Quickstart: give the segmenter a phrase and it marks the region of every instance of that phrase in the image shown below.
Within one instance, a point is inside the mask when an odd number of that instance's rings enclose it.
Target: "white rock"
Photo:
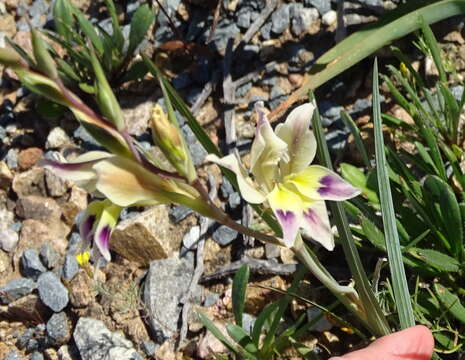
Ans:
[[[60,127],[54,127],[50,132],[47,138],[46,143],[46,149],[52,149],[59,148],[68,143],[70,143],[70,140],[68,136],[64,130]]]
[[[327,26],[329,26],[333,24],[337,21],[337,12],[333,10],[330,10],[322,16],[322,23]]]

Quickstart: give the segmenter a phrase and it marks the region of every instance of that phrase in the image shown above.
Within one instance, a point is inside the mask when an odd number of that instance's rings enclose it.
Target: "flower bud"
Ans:
[[[31,34],[32,32],[32,43],[34,56],[37,64],[37,69],[49,77],[53,79],[58,79],[58,74],[55,62],[54,61],[47,49],[44,40],[40,36],[37,30],[32,29]]]
[[[152,129],[152,136],[155,142],[160,148],[166,157],[176,170],[191,183],[197,178],[196,172],[186,145],[178,127],[169,120],[167,116],[163,111],[161,107],[157,104],[152,111],[151,125]]]

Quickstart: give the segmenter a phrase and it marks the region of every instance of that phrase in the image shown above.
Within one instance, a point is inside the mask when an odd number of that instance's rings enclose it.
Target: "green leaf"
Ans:
[[[315,89],[329,80],[336,76],[394,40],[404,36],[420,27],[419,17],[423,18],[425,23],[430,24],[465,12],[465,4],[463,0],[417,0],[408,2],[389,12],[376,22],[353,34],[345,39],[321,56],[315,63],[308,74],[302,87],[292,94],[284,105],[288,106],[292,103],[305,96],[311,90]]]
[[[62,36],[69,42],[72,37],[69,29],[73,28],[73,11],[72,7],[68,1],[69,0],[55,0],[53,8],[53,15],[55,28],[56,28],[58,33]]]
[[[250,270],[247,265],[243,265],[236,273],[233,281],[232,290],[232,303],[233,311],[236,323],[238,326],[242,326],[242,320],[245,303],[246,290],[249,278]]]
[[[402,256],[398,234],[396,226],[396,217],[392,200],[390,183],[388,174],[383,135],[382,129],[381,108],[380,104],[378,78],[378,69],[377,62],[375,59],[373,74],[373,112],[375,143],[376,166],[378,177],[378,184],[383,221],[385,237],[395,299],[401,328],[407,328],[415,325],[415,320],[411,303]]]
[[[239,352],[239,351],[236,346],[227,339],[223,334],[207,316],[201,312],[198,312],[199,317],[201,321],[207,329],[231,351],[238,356]]]
[[[121,131],[121,130],[125,129],[125,124],[122,112],[117,99],[112,90],[107,80],[103,70],[94,52],[91,50],[91,60],[95,75],[95,83],[97,94],[97,99],[99,107],[104,116],[115,125],[117,129]]]
[[[49,77],[53,79],[58,79],[58,74],[55,63],[48,51],[45,43],[36,29],[31,29],[31,36],[34,56],[37,64],[36,69]]]
[[[243,328],[237,325],[231,324],[226,325],[226,329],[230,337],[238,344],[248,353],[250,354],[249,359],[259,359],[254,356],[258,354],[258,349],[250,337]]]
[[[445,309],[453,316],[458,320],[464,324],[465,324],[465,308],[460,301],[458,296],[450,291],[442,285],[438,283],[434,283],[434,289],[436,294],[439,300]]]
[[[66,111],[66,107],[57,103],[49,101],[41,101],[37,103],[36,108],[37,112],[39,113],[42,118],[49,120],[56,120],[62,117]]]
[[[148,70],[147,66],[143,60],[138,60],[131,64],[131,65],[127,71],[126,71],[121,79],[121,83],[123,83],[129,81],[137,80],[141,79],[147,74]]]
[[[131,23],[129,38],[129,44],[127,52],[128,56],[132,55],[143,40],[152,23],[154,22],[155,17],[155,13],[153,9],[148,6],[148,4],[144,4],[137,9],[132,18]]]
[[[73,12],[77,19],[79,23],[80,28],[89,39],[99,55],[102,55],[104,51],[103,43],[92,24],[79,9],[73,7]]]
[[[115,45],[119,52],[121,53],[124,45],[124,38],[118,19],[115,7],[113,0],[105,0],[106,5],[108,10],[110,14],[111,20],[112,21],[113,33],[112,37]]]
[[[428,175],[424,183],[425,197],[436,204],[432,209],[442,222],[443,226],[443,232],[448,235],[446,237],[452,246],[454,256],[459,259],[463,259],[463,235],[464,237],[462,218],[458,202],[453,191],[449,185],[437,176],[432,175]]]
[[[25,60],[31,68],[35,68],[36,64],[34,60],[28,53],[14,42],[7,37],[5,37],[6,42],[21,56],[21,58]],[[20,60],[9,50],[2,48],[0,55],[1,61],[8,66],[12,66],[13,67],[20,65],[16,62]]]
[[[437,69],[439,73],[439,78],[441,82],[447,82],[447,76],[443,64],[440,54],[440,50],[438,44],[434,35],[431,29],[421,16],[420,17],[421,30],[424,36],[424,39],[431,53],[434,62]]]
[[[418,259],[423,261],[429,265],[442,272],[458,272],[460,268],[460,263],[455,259],[447,255],[435,250],[431,249],[409,248],[408,253]]]
[[[270,324],[273,316],[278,309],[279,303],[275,302],[267,305],[265,307],[260,313],[255,322],[252,331],[251,336],[254,343],[258,346],[260,339],[260,335],[269,328],[265,324]]]
[[[360,134],[360,131],[351,116],[345,111],[341,111],[341,118],[345,124],[349,129],[354,138],[354,141],[357,148],[361,155],[366,168],[370,169],[371,165],[368,154],[365,147],[364,143]]]

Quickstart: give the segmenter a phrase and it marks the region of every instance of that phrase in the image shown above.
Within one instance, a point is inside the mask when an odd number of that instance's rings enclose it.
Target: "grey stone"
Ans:
[[[232,194],[236,191],[235,190],[231,183],[225,178],[223,178],[222,183],[220,187],[221,196],[226,199]]]
[[[30,360],[44,360],[44,356],[40,352],[36,351],[32,353],[30,357]]]
[[[41,274],[47,270],[44,266],[40,260],[39,255],[36,250],[32,249],[28,249],[23,252],[21,258],[22,272],[24,276],[36,280]]]
[[[35,351],[39,349],[39,343],[38,339],[32,338],[27,342],[25,349],[26,352],[29,353]]]
[[[221,225],[214,231],[212,236],[213,240],[219,244],[219,245],[224,246],[228,245],[236,239],[238,235],[238,232],[224,225]]]
[[[228,204],[230,208],[230,209],[234,210],[235,209],[241,204],[242,199],[239,193],[237,192],[235,192],[231,194],[228,199]]]
[[[317,10],[312,8],[303,8],[294,15],[292,19],[292,24],[291,28],[293,33],[298,36],[308,31],[309,27],[318,20],[319,15]],[[302,5],[300,4],[293,4],[296,5]]]
[[[69,300],[68,291],[64,285],[60,281],[58,277],[52,272],[46,272],[39,276],[37,284],[38,289],[40,298],[43,303],[55,312],[59,312],[63,310],[67,305]]]
[[[45,181],[48,192],[50,196],[55,197],[59,197],[65,195],[68,189],[67,183],[66,180],[65,180],[58,176],[53,172],[47,169],[45,169]]]
[[[286,97],[286,94],[284,90],[278,85],[276,85],[271,89],[270,96],[269,106],[271,110],[275,109]]]
[[[17,244],[19,240],[19,236],[17,232],[11,229],[11,228],[12,227],[4,229],[0,229],[0,246],[4,251],[9,252],[10,252],[15,249]]]
[[[192,214],[193,214],[193,210],[185,206],[180,205],[173,207],[170,211],[170,216],[172,217],[172,221],[176,224],[183,220],[188,216]]]
[[[327,12],[322,16],[322,23],[327,26],[329,26],[337,22],[337,12],[333,10],[331,10]]]
[[[260,32],[261,35],[264,40],[269,40],[271,37],[271,33],[272,23],[270,22],[268,22],[264,24],[261,29]]]
[[[225,50],[229,39],[234,38],[241,32],[238,27],[234,22],[230,23],[222,22],[220,21],[219,25],[216,29],[213,35],[212,41],[215,45],[217,50],[221,52]]]
[[[342,150],[343,150],[347,143],[348,137],[348,133],[341,130],[333,130],[335,131],[328,132],[325,137],[330,151],[336,153]]]
[[[63,277],[68,281],[72,280],[79,270],[79,265],[76,259],[76,256],[68,254],[67,256],[66,254],[65,261],[63,267]]]
[[[255,317],[247,313],[243,313],[243,317],[242,319],[243,323],[242,326],[245,331],[249,334],[251,334],[253,327],[255,323],[256,319]]]
[[[268,243],[266,243],[265,246],[265,255],[267,259],[279,258],[277,257],[279,257],[281,253],[281,249],[280,246],[274,244]]]
[[[237,88],[236,89],[236,94],[235,92],[236,98],[241,98],[246,96],[249,91],[252,87],[252,82],[248,82]]]
[[[21,359],[20,355],[15,351],[17,350],[11,350],[13,351],[9,352],[5,358],[5,360],[21,360]]]
[[[9,149],[7,153],[5,159],[6,162],[10,170],[19,168],[18,167],[18,156],[17,152],[13,149]]]
[[[2,287],[0,289],[0,302],[3,304],[8,304],[11,302],[31,293],[36,289],[37,285],[33,280],[26,278],[18,278],[11,281]]]
[[[79,233],[75,232],[73,232],[70,237],[69,239],[67,251],[67,254],[75,255],[78,253],[81,243],[81,237]],[[75,223],[79,223],[81,222],[77,222]]]
[[[182,130],[186,140],[194,165],[198,166],[202,164],[207,154],[206,150],[202,146],[197,139],[195,135],[187,124],[182,126]]]
[[[53,344],[54,345],[61,345],[67,343],[71,336],[68,318],[65,312],[59,312],[61,313],[56,313],[51,316],[47,323],[46,328],[46,332],[48,337]]]
[[[189,229],[189,231],[184,235],[183,240],[183,246],[188,249],[192,250],[197,248],[197,242],[199,241],[200,235],[200,227],[198,226],[194,226]]]
[[[236,22],[238,27],[242,29],[248,29],[251,23],[251,16],[252,14],[250,10],[248,9],[243,10],[245,11],[239,11],[237,15],[237,20]]]
[[[284,32],[289,26],[290,22],[290,18],[289,5],[287,4],[282,4],[277,10],[273,12],[271,19],[272,27],[271,26],[271,31],[276,34],[280,34]]]
[[[25,330],[18,339],[17,343],[16,344],[17,346],[20,350],[25,349],[29,341],[33,338],[34,334],[34,330],[33,328],[29,328]]]
[[[29,8],[29,14],[33,17],[34,17],[46,14],[49,8],[49,4],[44,0],[35,0]]]
[[[73,337],[82,359],[91,360],[134,360],[140,358],[133,346],[133,344],[120,333],[113,333],[106,327],[102,321],[83,317],[78,320],[74,332]]]
[[[45,242],[41,247],[39,255],[42,262],[48,269],[52,269],[58,265],[60,258],[60,256],[53,246],[47,242]]]
[[[322,15],[326,13],[331,10],[331,0],[304,0],[304,5],[308,7],[309,6],[311,6],[317,9],[321,16]]]
[[[153,356],[159,345],[155,344],[155,342],[151,341],[144,341],[141,343],[141,347],[145,354],[149,357]]]
[[[203,306],[206,307],[210,307],[216,304],[220,297],[220,295],[215,293],[209,293],[205,298]]]
[[[90,145],[90,147],[100,148],[100,144],[89,134],[85,128],[81,125],[75,130],[73,134],[74,138],[82,140],[86,145]]]
[[[146,279],[144,293],[144,300],[148,313],[148,322],[152,331],[153,338],[156,342],[161,344],[167,339],[175,335],[178,330],[178,324],[181,307],[178,305],[180,300],[187,290],[190,284],[193,271],[193,262],[185,258],[181,259],[174,257],[171,258],[152,261]]]

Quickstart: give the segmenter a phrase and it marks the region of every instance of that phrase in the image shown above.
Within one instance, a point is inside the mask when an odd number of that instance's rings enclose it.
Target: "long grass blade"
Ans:
[[[342,202],[330,202],[330,206],[338,231],[339,236],[347,262],[355,282],[355,285],[366,311],[369,316],[367,320],[374,335],[378,336],[387,335],[390,331],[387,321],[377,301],[365,272],[351,232],[349,226],[348,220]],[[317,141],[319,158],[322,165],[330,169],[333,168],[325,138],[320,116],[317,109],[312,120],[313,130]]]
[[[389,180],[382,129],[382,124],[378,78],[378,70],[377,61],[375,60],[373,75],[373,110],[375,145],[375,151],[380,198],[386,243],[395,299],[401,328],[407,328],[413,326],[415,323],[404,266],[402,259],[402,254],[396,225],[396,221]]]

